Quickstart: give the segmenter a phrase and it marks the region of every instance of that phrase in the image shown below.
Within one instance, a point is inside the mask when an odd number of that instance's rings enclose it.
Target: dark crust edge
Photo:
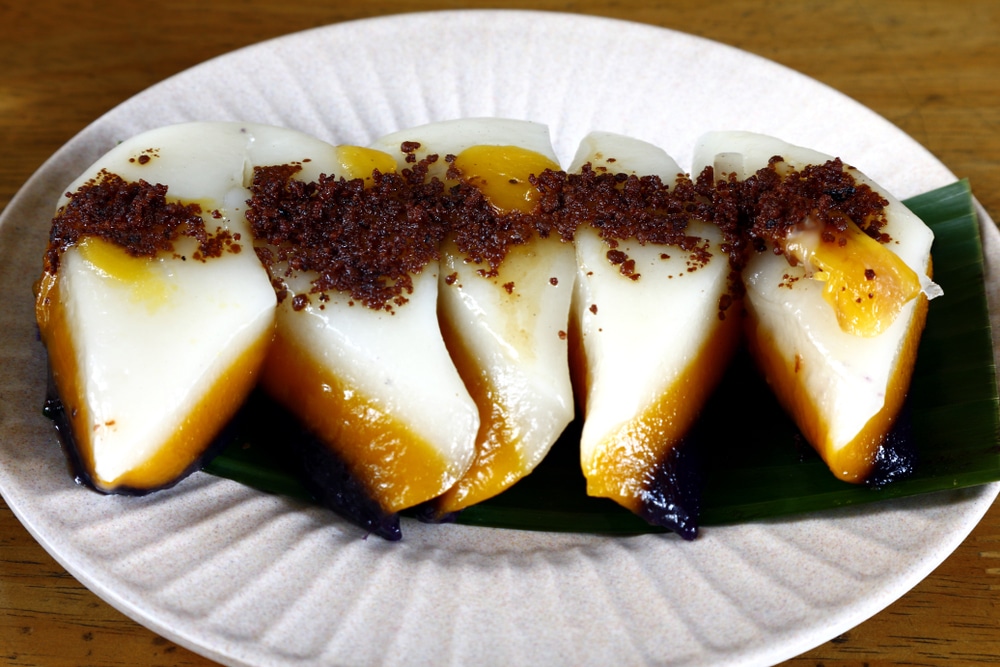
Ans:
[[[139,487],[127,485],[118,485],[108,488],[102,488],[96,484],[83,462],[64,405],[57,392],[51,370],[51,366],[47,363],[48,376],[46,394],[42,410],[44,415],[52,421],[66,457],[71,474],[77,483],[103,495],[143,496],[175,486],[191,474],[200,470],[210,461],[223,451],[228,443],[234,438],[239,428],[238,420],[232,419],[228,421],[200,454],[175,478],[166,483],[149,487]]]

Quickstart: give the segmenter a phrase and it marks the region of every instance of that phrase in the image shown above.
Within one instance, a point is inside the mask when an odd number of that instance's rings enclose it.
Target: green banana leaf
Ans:
[[[814,511],[984,483],[1000,480],[1000,416],[992,342],[985,291],[982,246],[968,182],[960,181],[904,202],[932,228],[936,237],[933,251],[935,279],[946,295],[931,302],[908,400],[917,454],[915,473],[876,490],[839,481],[800,437],[746,357],[738,357],[702,416],[698,441],[704,485],[700,525],[717,525]],[[534,472],[501,495],[465,510],[456,519],[462,524],[535,530],[625,534],[660,531],[609,500],[587,497],[578,457],[578,424],[572,425]],[[273,493],[309,498],[280,453],[280,445],[240,435],[204,470]]]

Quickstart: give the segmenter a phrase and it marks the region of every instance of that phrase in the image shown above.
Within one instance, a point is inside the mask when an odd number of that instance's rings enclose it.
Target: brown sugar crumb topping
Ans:
[[[712,255],[702,249],[701,238],[687,233],[691,218],[709,218],[710,211],[690,180],[680,175],[673,184],[664,183],[658,176],[637,176],[594,169],[587,163],[578,174],[547,171],[532,181],[542,194],[537,214],[541,219],[540,227],[557,234],[564,240],[572,240],[580,225],[591,225],[609,247],[608,261],[619,267],[620,273],[636,281],[641,275],[635,271],[635,263],[617,246],[625,241],[677,247],[688,252],[701,264],[707,263]]]
[[[833,240],[837,234],[845,231],[850,220],[879,243],[888,243],[892,239],[882,231],[887,221],[885,211],[888,201],[865,184],[859,183],[838,157],[819,165],[810,165],[799,171],[789,168],[780,156],[773,156],[765,167],[740,182],[732,175],[715,176],[712,167],[707,167],[697,178],[694,189],[710,203],[711,219],[722,231],[726,239],[724,248],[737,271],[744,266],[749,250],[764,251],[771,245],[777,253],[783,252],[783,243],[789,234],[808,217],[824,226],[823,239]]]
[[[268,271],[280,299],[285,297],[284,279],[299,272],[315,272],[310,293],[326,301],[328,292],[339,291],[370,308],[390,310],[405,303],[413,288],[412,275],[438,259],[441,242],[450,237],[469,262],[482,264],[481,275],[495,276],[509,249],[538,237],[555,236],[570,243],[581,225],[591,225],[608,246],[607,259],[625,276],[638,281],[635,263],[619,245],[626,241],[679,248],[687,254],[687,272],[696,270],[712,259],[709,242],[689,233],[689,221],[696,218],[719,227],[724,237],[722,248],[731,261],[730,294],[719,304],[721,317],[743,290],[738,274],[751,251],[780,250],[788,233],[808,217],[822,224],[831,240],[846,228],[848,218],[882,244],[892,240],[884,233],[886,201],[866,185],[858,183],[839,159],[794,171],[775,156],[766,167],[741,182],[731,175],[716,177],[710,166],[694,180],[680,175],[669,185],[656,176],[632,176],[586,166],[577,174],[548,170],[529,179],[541,197],[531,213],[497,211],[475,187],[462,183],[450,187],[427,174],[438,155],[416,160],[417,143],[402,144],[409,166],[398,174],[374,173],[368,188],[364,180],[323,176],[309,183],[295,179],[302,165],[294,164],[255,168],[247,217],[255,239],[255,250]],[[222,231],[210,235],[198,205],[166,201],[167,186],[128,181],[104,171],[73,194],[54,219],[46,258],[46,269],[55,272],[61,251],[90,234],[121,246],[136,257],[174,251],[174,242],[185,235],[198,241],[197,260],[240,251],[239,238]],[[292,302],[295,309],[307,307],[310,295],[300,295]],[[446,285],[456,282],[455,274],[445,278]]]
[[[497,277],[499,268],[511,247],[527,243],[536,236],[548,236],[549,230],[541,225],[538,216],[517,211],[502,212],[496,209],[478,188],[460,180],[463,174],[455,165],[456,155],[446,155],[444,159],[448,166],[446,178],[460,182],[443,191],[442,221],[458,249],[465,257],[468,262],[484,265],[478,272],[485,277]],[[416,160],[415,153],[421,145],[415,142],[404,142],[401,146],[401,151],[406,154],[406,162],[415,164],[413,170],[407,169],[402,173],[411,178],[418,177],[421,168],[438,160],[439,156],[435,154],[429,155],[420,161]]]
[[[136,157],[129,158],[129,163],[137,163],[140,165],[146,165],[155,157],[159,157],[159,150],[155,148],[149,148],[144,150]]]
[[[733,297],[730,293],[725,293],[720,296],[718,307],[718,318],[723,321],[726,317],[726,313],[733,303]]]
[[[424,182],[420,170],[407,176],[374,172],[372,186],[366,188],[363,179],[348,180],[324,175],[317,181],[309,183],[292,178],[302,169],[297,165],[280,165],[254,169],[247,219],[258,245],[255,250],[276,283],[295,273],[313,271],[318,274],[312,285],[311,294],[322,294],[328,291],[340,291],[371,308],[391,310],[394,305],[402,305],[413,288],[411,275],[438,258],[439,246],[447,230],[443,223],[445,200],[440,182]],[[308,301],[299,300],[292,305],[301,309]]]
[[[62,252],[86,237],[96,237],[121,247],[134,257],[152,257],[162,252],[174,252],[175,242],[184,237],[194,238],[199,243],[192,259],[201,260],[219,256],[226,251],[239,252],[239,239],[223,229],[213,234],[206,229],[200,205],[166,201],[167,186],[140,181],[128,182],[119,176],[103,170],[73,193],[66,193],[69,200],[57,213],[52,222],[49,243],[44,259],[45,270],[54,274],[57,270]]]
[[[410,166],[398,175],[376,175],[374,187],[366,190],[362,182],[322,177],[318,183],[306,184],[292,179],[299,168],[291,165],[256,170],[249,218],[256,237],[269,245],[257,251],[272,273],[279,266],[287,274],[304,269],[319,272],[312,291],[343,290],[370,307],[384,308],[403,303],[412,286],[410,275],[437,258],[438,244],[448,236],[471,263],[483,264],[480,274],[494,278],[509,249],[538,237],[555,236],[571,242],[581,224],[593,226],[608,246],[607,260],[633,281],[641,278],[634,261],[618,246],[625,241],[676,247],[688,254],[686,272],[695,271],[713,258],[709,242],[688,232],[689,220],[699,219],[717,226],[724,235],[722,250],[730,256],[730,297],[720,302],[720,317],[743,291],[738,273],[751,250],[764,250],[770,240],[778,245],[807,215],[827,226],[831,235],[843,230],[849,217],[875,239],[886,243],[884,206],[888,203],[866,185],[858,184],[838,158],[797,172],[786,167],[779,156],[744,182],[728,177],[716,181],[710,167],[694,181],[680,174],[671,185],[654,176],[633,176],[585,166],[578,174],[547,170],[529,180],[541,195],[533,212],[498,212],[475,187],[460,182],[450,187],[426,175],[437,154],[417,160],[417,142],[401,144]],[[451,165],[447,177],[457,179],[461,174]]]
[[[446,195],[445,204],[446,215],[443,221],[459,250],[469,262],[484,265],[478,272],[487,277],[496,277],[499,273],[499,268],[511,248],[528,243],[537,236],[546,237],[549,231],[536,215],[515,212],[499,213],[477,188],[463,183],[451,188]]]

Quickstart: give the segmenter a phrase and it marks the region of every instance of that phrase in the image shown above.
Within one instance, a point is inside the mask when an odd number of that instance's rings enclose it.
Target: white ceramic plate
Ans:
[[[82,131],[39,170],[4,212],[0,229],[0,276],[7,298],[0,312],[0,489],[13,510],[42,545],[75,576],[111,604],[150,628],[208,657],[230,665],[491,664],[586,665],[772,663],[828,640],[880,610],[921,580],[961,542],[993,501],[998,484],[777,521],[708,529],[692,544],[665,535],[624,538],[524,532],[406,523],[401,544],[368,539],[329,513],[198,473],[171,490],[143,498],[102,497],[72,483],[50,423],[40,414],[45,382],[44,355],[35,337],[30,289],[39,269],[53,203],[69,181],[117,141],[155,126],[187,120],[246,120],[294,127],[334,142],[367,143],[383,133],[439,119],[492,114],[549,123],[559,155],[568,161],[581,137],[593,128],[621,132],[656,143],[687,165],[696,136],[713,128],[763,131],[845,158],[904,198],[951,182],[955,177],[914,141],[874,113],[810,79],[738,50],[668,30],[579,16],[514,12],[456,12],[407,15],[332,26],[249,47],[184,72],[127,101]],[[984,223],[989,253],[996,253],[995,228]]]

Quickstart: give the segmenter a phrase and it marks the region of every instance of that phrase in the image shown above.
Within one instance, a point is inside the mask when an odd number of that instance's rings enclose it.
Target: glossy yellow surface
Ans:
[[[439,495],[456,481],[447,463],[434,446],[423,440],[379,402],[357,390],[348,381],[325,368],[305,350],[278,332],[262,369],[261,384],[272,397],[291,411],[341,458],[385,511],[394,512],[413,506]]]
[[[824,282],[824,298],[834,308],[840,328],[850,334],[860,336],[875,336],[886,330],[896,318],[903,307],[920,293],[921,287],[918,274],[886,246],[867,235],[852,222],[848,221],[846,230],[831,240],[820,240],[818,232],[805,232],[790,236],[787,246],[792,253],[814,269],[813,278]]]
[[[132,489],[153,489],[171,484],[202,456],[222,428],[235,414],[254,385],[270,339],[267,335],[247,349],[203,394],[173,432],[163,442],[155,443],[155,451],[146,461],[114,479],[103,479],[96,473],[95,440],[103,425],[93,423],[84,392],[85,378],[81,377],[77,351],[67,319],[66,306],[60,297],[58,276],[46,273],[39,282],[36,300],[36,315],[42,340],[45,346],[53,379],[70,424],[73,441],[82,466],[96,488],[109,493],[124,487]],[[133,264],[119,261],[117,254],[109,251],[110,263],[102,265],[124,272],[118,276],[127,276]],[[102,242],[99,246],[104,253],[110,244]],[[129,257],[130,262],[142,262]]]
[[[133,301],[142,302],[150,308],[155,308],[167,302],[171,289],[162,272],[158,270],[158,258],[133,257],[124,248],[95,237],[88,237],[81,240],[76,247],[85,261],[103,276],[124,284],[128,285],[130,296]]]
[[[342,145],[337,147],[337,158],[339,169],[336,174],[349,180],[360,178],[364,179],[367,186],[373,183],[372,174],[376,170],[383,174],[396,173],[396,160],[387,153],[369,148],[350,145]]]
[[[502,211],[512,211],[531,212],[541,194],[530,184],[529,176],[541,174],[545,169],[560,170],[560,166],[542,154],[516,146],[473,146],[461,152],[456,158],[454,165],[462,173],[462,180],[479,189],[494,207]]]
[[[591,496],[610,498],[631,511],[638,513],[644,492],[643,483],[653,477],[669,451],[686,435],[696,419],[701,408],[721,378],[735,349],[740,328],[738,317],[728,317],[719,323],[684,371],[639,414],[621,426],[613,435],[598,446],[592,459],[581,462],[587,482],[587,493]]]

